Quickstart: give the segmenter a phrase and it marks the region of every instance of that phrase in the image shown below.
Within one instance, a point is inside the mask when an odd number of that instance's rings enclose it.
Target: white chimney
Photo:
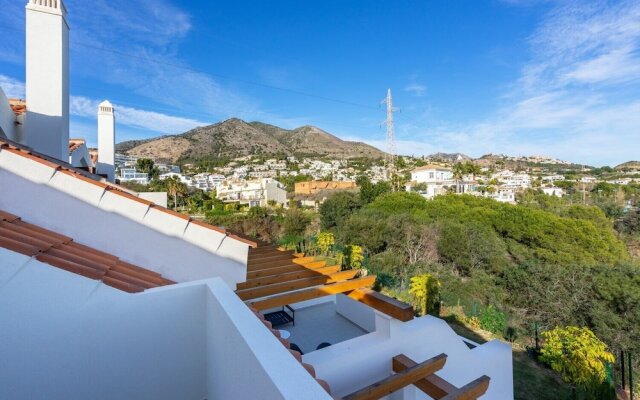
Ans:
[[[98,153],[97,174],[106,175],[109,182],[115,182],[115,122],[114,109],[111,103],[106,100],[99,104],[98,115]]]
[[[27,113],[23,143],[37,151],[61,160],[68,160],[69,130],[69,29],[66,19],[66,8],[61,0],[29,0],[26,9],[26,91]]]

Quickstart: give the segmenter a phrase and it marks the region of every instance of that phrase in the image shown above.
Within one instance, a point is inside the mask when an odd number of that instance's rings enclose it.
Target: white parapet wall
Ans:
[[[473,349],[469,349],[464,342],[443,320],[430,316],[416,318],[407,322],[398,321],[374,310],[376,327],[374,332],[315,351],[305,354],[302,360],[315,366],[318,378],[326,380],[331,386],[333,396],[344,396],[387,377],[392,374],[392,358],[402,353],[419,363],[444,352],[447,356],[445,367],[437,374],[459,388],[485,374],[491,378],[488,391],[481,399],[513,400],[512,348],[507,343],[496,340],[480,345]],[[430,399],[427,395],[411,386],[392,395],[389,399],[399,400]]]
[[[163,274],[166,278],[179,282],[216,277],[220,277],[231,287],[235,289],[235,284],[246,280],[246,264],[249,245],[212,228],[200,225],[143,202],[139,202],[95,184],[59,170],[52,165],[35,161],[15,151],[0,149],[0,187],[5,188],[0,197],[0,210],[15,214],[27,221],[66,235],[73,238],[78,242],[118,256],[123,260]]]
[[[160,287],[136,294],[128,294],[96,281],[42,263],[32,258],[0,248],[0,352],[0,399],[155,399],[159,400],[188,399],[331,399],[289,352],[226,285],[218,278],[202,281]]]
[[[18,141],[21,139],[17,134],[16,116],[11,107],[7,97],[6,96],[1,87],[0,88],[0,138],[3,134],[7,138],[11,140]]]

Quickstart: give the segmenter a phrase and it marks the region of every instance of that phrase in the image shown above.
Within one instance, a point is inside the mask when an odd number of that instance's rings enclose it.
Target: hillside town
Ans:
[[[282,159],[245,156],[234,159],[224,166],[217,168],[205,168],[189,163],[180,166],[153,162],[158,174],[154,178],[162,181],[168,178],[177,179],[189,189],[214,193],[222,202],[265,206],[271,202],[287,208],[292,199],[301,205],[314,207],[319,205],[332,192],[357,189],[356,182],[359,177],[366,177],[372,184],[391,180],[382,160],[371,162],[365,166],[352,160],[340,160],[288,157]],[[492,199],[501,202],[516,204],[518,194],[534,189],[549,196],[562,197],[572,191],[590,190],[599,183],[611,185],[626,185],[640,182],[640,172],[638,168],[613,169],[605,172],[591,168],[573,165],[568,162],[541,156],[525,157],[511,157],[500,155],[489,166],[484,158],[476,161],[459,158],[448,160],[433,156],[419,157],[399,157],[394,177],[402,183],[402,189],[408,192],[415,192],[428,199],[451,193],[467,194]],[[116,153],[115,160],[118,180],[125,184],[131,182],[147,186],[154,177],[147,172],[138,171],[140,158]],[[324,184],[324,189],[312,191],[299,189],[300,184]],[[519,163],[513,170],[504,164],[509,161]],[[286,182],[295,182],[287,188]]]

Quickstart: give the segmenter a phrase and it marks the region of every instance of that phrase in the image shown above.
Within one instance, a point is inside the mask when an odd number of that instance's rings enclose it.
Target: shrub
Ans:
[[[317,235],[317,245],[318,249],[321,253],[326,255],[335,243],[335,240],[333,234],[329,232],[322,232]]]
[[[501,312],[491,305],[480,311],[479,319],[480,327],[485,330],[491,332],[495,334],[503,335],[505,331],[505,327],[506,321],[505,314]]]
[[[558,327],[542,334],[544,342],[541,351],[540,360],[547,363],[552,369],[560,374],[566,382],[575,385],[586,385],[603,382],[607,375],[607,364],[614,362],[614,356],[607,350],[607,346],[597,338],[591,330],[585,327],[576,327],[570,326],[563,328]]]
[[[363,251],[361,247],[357,245],[350,245],[345,247],[343,254],[344,254],[344,260],[343,258],[344,266],[348,269],[359,269],[363,267],[364,256]]]
[[[430,274],[422,274],[417,276],[412,277],[410,285],[409,292],[413,297],[414,301],[414,307],[419,315],[424,315],[429,313],[433,313],[439,310],[440,296],[440,290],[441,284],[438,279]]]
[[[307,228],[310,223],[309,217],[301,210],[297,208],[291,208],[285,212],[284,218],[282,222],[282,227],[285,235],[296,236],[303,236]]]

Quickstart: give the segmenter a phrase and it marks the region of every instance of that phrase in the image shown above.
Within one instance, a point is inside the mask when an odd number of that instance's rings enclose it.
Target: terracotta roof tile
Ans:
[[[115,256],[87,246],[74,242],[68,237],[23,221],[19,218],[7,212],[0,211],[0,247],[4,248],[30,256],[35,256],[39,261],[91,279],[101,280],[108,285],[131,293],[144,291],[146,289],[176,283],[162,277],[160,274],[120,260]]]
[[[82,145],[86,145],[86,143],[85,139],[69,139],[68,150],[70,155],[75,151],[81,147]]]
[[[11,99],[8,99],[10,107],[11,107],[13,111],[16,116],[21,115],[26,113],[27,109],[25,100],[21,99],[13,98],[9,98]]]

